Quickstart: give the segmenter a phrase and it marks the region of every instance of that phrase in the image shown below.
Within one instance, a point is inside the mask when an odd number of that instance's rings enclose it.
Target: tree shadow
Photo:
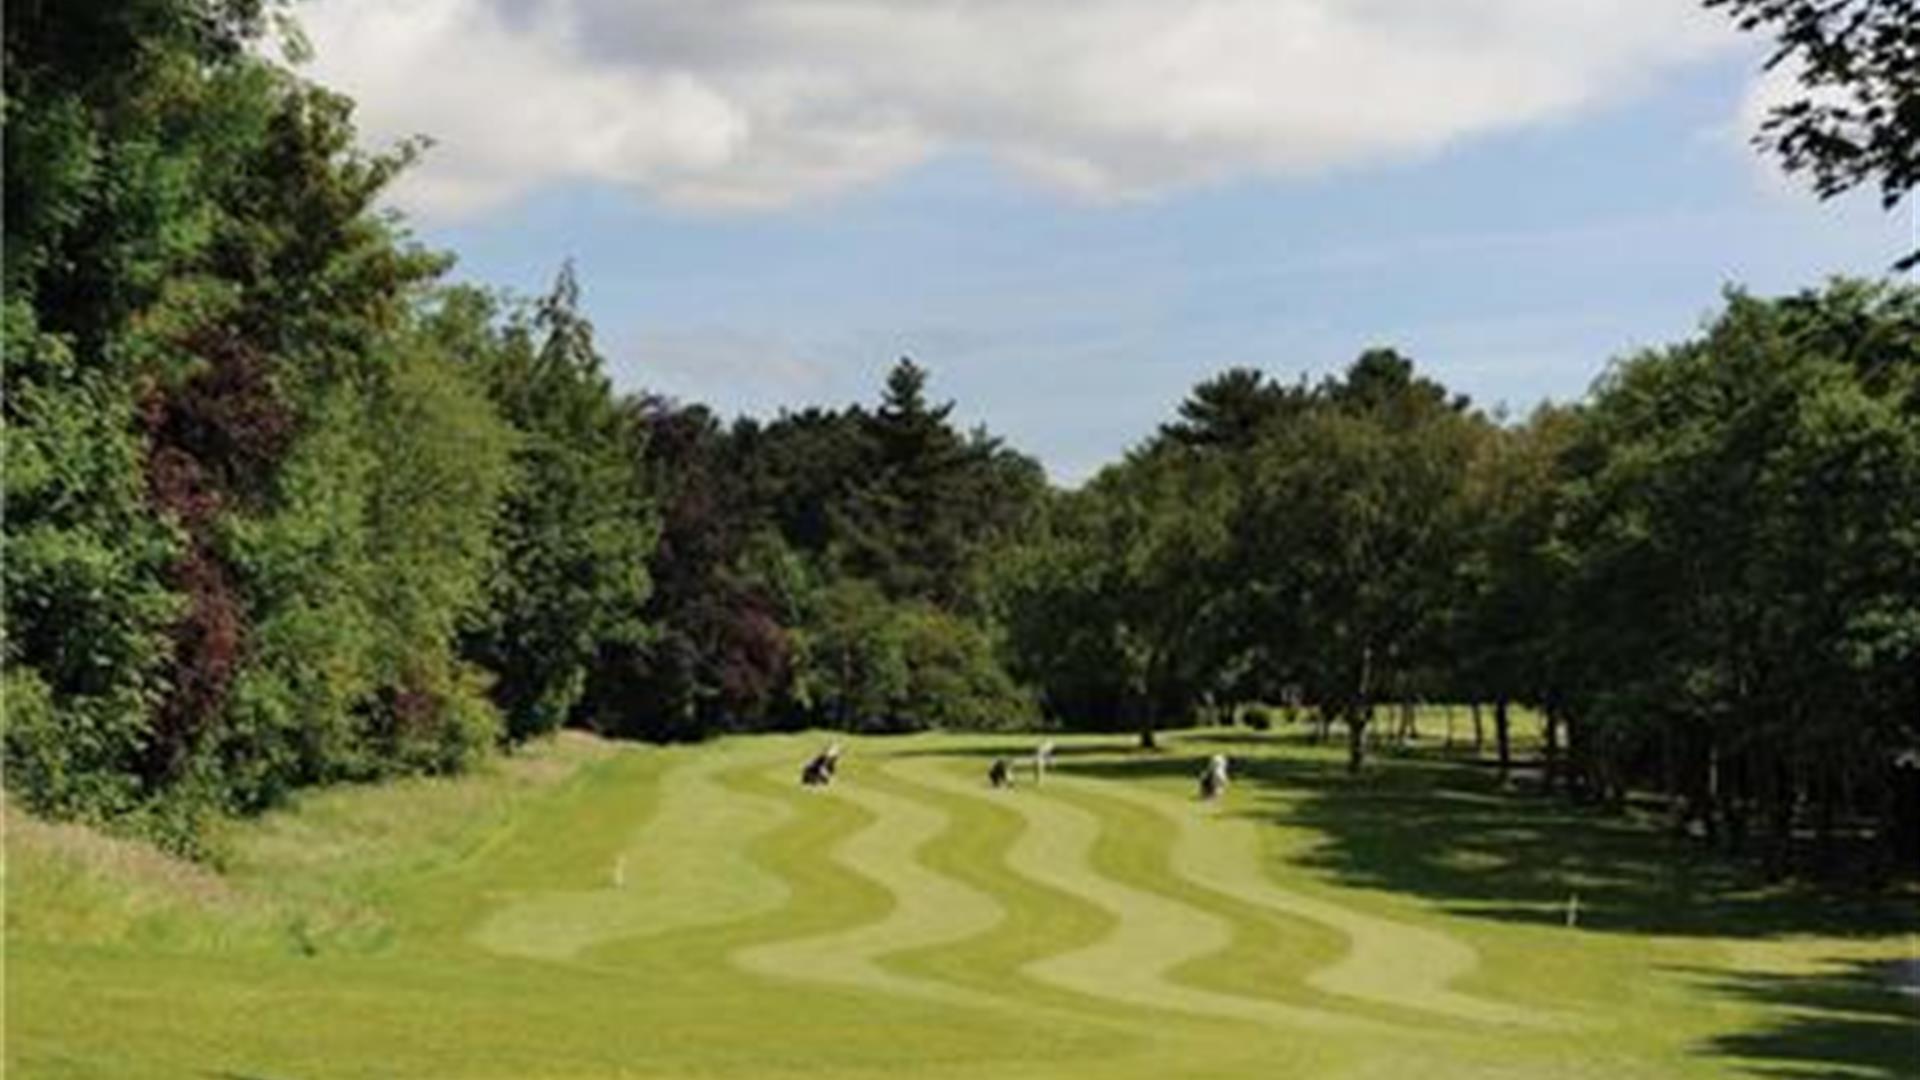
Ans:
[[[986,761],[1001,757],[1012,759],[1032,758],[1044,737],[1025,736],[1014,740],[959,747],[948,746],[915,748],[885,751],[881,756],[900,759],[941,758],[960,760],[975,759]],[[1167,750],[1141,750],[1137,744],[1137,736],[1125,735],[1101,742],[1056,743],[1052,758],[1057,762],[1080,759],[1135,756],[1145,759],[1159,760],[1167,756]]]
[[[1170,740],[1170,744],[1235,745],[1254,747],[1300,741],[1306,738],[1309,733],[1278,727],[1264,733],[1248,729],[1237,730],[1233,728],[1185,732]]]
[[[1461,916],[1563,926],[1571,907],[1583,929],[1625,933],[1757,938],[1794,933],[1816,933],[1847,938],[1873,938],[1920,930],[1920,904],[1912,887],[1877,892],[1800,884],[1767,885],[1756,868],[1661,827],[1650,813],[1610,813],[1547,796],[1521,793],[1492,771],[1417,752],[1373,759],[1360,776],[1349,776],[1337,754],[1248,757],[1234,761],[1235,804],[1246,816],[1316,833],[1319,841],[1296,860],[1341,885],[1413,895]],[[1121,782],[1196,776],[1202,754],[1181,754],[1176,751],[1156,757],[1110,755],[1073,764],[1072,770]]]
[[[1712,992],[1770,1008],[1776,1018],[1765,1027],[1716,1037],[1695,1048],[1698,1055],[1734,1060],[1742,1070],[1754,1075],[1792,1080],[1843,1077],[1859,1080],[1890,1080],[1920,1076],[1920,994],[1896,988],[1920,972],[1896,970],[1910,961],[1852,961],[1815,974],[1743,974],[1690,970]]]

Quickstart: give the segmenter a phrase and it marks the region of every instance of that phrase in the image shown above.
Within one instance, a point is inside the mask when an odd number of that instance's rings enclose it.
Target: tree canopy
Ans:
[[[1039,464],[984,428],[960,429],[926,366],[901,358],[863,404],[734,419],[610,381],[573,267],[531,300],[444,282],[449,256],[420,248],[376,200],[421,148],[363,149],[347,101],[268,57],[266,5],[250,0],[139,0],[120,4],[15,4],[5,24],[5,747],[10,791],[35,813],[114,823],[193,850],[212,816],[264,809],[303,785],[456,769],[569,724],[654,741],[813,725],[872,732],[1065,726],[1153,733],[1278,702],[1342,729],[1356,774],[1381,740],[1378,710],[1433,699],[1493,706],[1502,772],[1511,776],[1510,708],[1527,704],[1544,716],[1546,786],[1606,808],[1651,791],[1691,830],[1792,870],[1799,838],[1872,837],[1883,856],[1920,838],[1914,759],[1920,755],[1920,289],[1848,280],[1770,300],[1735,290],[1702,334],[1619,361],[1578,404],[1541,407],[1519,423],[1475,407],[1393,348],[1371,348],[1317,383],[1239,366],[1199,382],[1161,428],[1075,491],[1050,487]],[[1751,29],[1774,28],[1812,86],[1844,88],[1843,104],[1805,101],[1775,114],[1768,137],[1827,194],[1876,177],[1890,206],[1913,186],[1913,7],[1895,0],[1716,0]]]

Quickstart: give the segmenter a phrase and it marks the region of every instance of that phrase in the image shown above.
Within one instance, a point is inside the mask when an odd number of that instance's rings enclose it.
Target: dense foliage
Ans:
[[[1564,457],[1557,555],[1569,606],[1564,661],[1544,703],[1565,715],[1574,741],[1569,781],[1600,797],[1621,800],[1628,784],[1651,779],[1684,797],[1683,816],[1738,847],[1762,825],[1770,859],[1783,860],[1801,814],[1826,838],[1848,817],[1888,815],[1915,770],[1895,771],[1896,759],[1920,748],[1920,290],[1843,285],[1771,303],[1736,294],[1704,339],[1636,358],[1611,372]]]
[[[659,589],[644,611],[652,635],[648,643],[607,653],[593,689],[593,723],[607,730],[658,738],[689,738],[722,731],[822,722],[853,730],[909,730],[933,726],[999,727],[1032,722],[1034,704],[1001,664],[991,603],[994,566],[1021,538],[1043,503],[1044,480],[1037,464],[982,432],[961,434],[946,419],[952,407],[926,401],[927,373],[907,359],[892,369],[879,407],[805,411],[724,426],[705,408],[652,398],[631,405],[644,442],[638,458],[643,487],[660,500],[663,522],[650,568]]]
[[[192,847],[205,815],[256,810],[309,783],[448,770],[568,723],[655,741],[816,724],[863,731],[1072,725],[1139,730],[1275,705],[1344,731],[1355,772],[1379,737],[1379,708],[1425,699],[1489,704],[1503,773],[1516,703],[1546,716],[1546,784],[1607,806],[1649,789],[1670,795],[1677,823],[1789,868],[1799,835],[1919,838],[1920,689],[1920,291],[1854,281],[1774,301],[1736,293],[1703,337],[1618,363],[1578,407],[1543,407],[1521,423],[1483,414],[1388,349],[1369,350],[1337,377],[1288,385],[1243,367],[1202,382],[1160,431],[1076,491],[1050,490],[1038,465],[983,430],[960,431],[910,359],[889,371],[877,403],[724,422],[705,408],[611,386],[570,266],[531,303],[440,283],[447,258],[418,248],[374,200],[417,149],[360,150],[346,102],[267,58],[269,21],[257,0],[137,0],[128,4],[10,4],[5,32],[5,741],[10,791],[35,812],[116,822]],[[1757,20],[1794,5],[1739,5]]]
[[[984,572],[1042,497],[1039,468],[983,434],[962,435],[924,397],[925,372],[903,362],[876,412],[810,413],[724,432],[699,409],[614,394],[570,269],[534,304],[437,284],[447,259],[418,249],[373,202],[419,148],[372,155],[358,148],[347,102],[268,58],[274,32],[291,55],[304,45],[257,0],[141,0],[127,4],[9,4],[5,32],[6,747],[11,789],[37,812],[115,821],[191,847],[205,814],[259,809],[302,784],[460,767],[482,752],[575,722],[653,738],[825,719],[855,727],[1012,724],[1031,720],[1031,700],[1000,667]]]
[[[1918,770],[1903,766],[1920,744],[1920,289],[1844,282],[1773,302],[1736,293],[1703,338],[1619,363],[1579,409],[1543,408],[1519,425],[1476,413],[1388,350],[1367,352],[1342,376],[1311,388],[1279,386],[1242,370],[1203,383],[1159,436],[1054,505],[1049,525],[1015,562],[1004,586],[1015,657],[1048,706],[1069,722],[1202,720],[1250,703],[1310,703],[1324,725],[1342,724],[1358,771],[1378,706],[1426,700],[1485,702],[1493,707],[1501,769],[1509,767],[1509,707],[1524,702],[1547,716],[1547,783],[1610,805],[1646,787],[1674,795],[1676,824],[1744,848],[1763,832],[1767,860],[1784,870],[1797,829],[1827,840],[1850,829],[1914,839]]]
[[[186,843],[200,813],[263,806],[297,784],[406,769],[452,769],[490,743],[495,723],[446,631],[473,599],[467,580],[487,559],[472,539],[504,481],[507,434],[413,312],[442,260],[413,248],[369,205],[411,151],[369,156],[355,147],[347,102],[262,59],[250,44],[265,28],[257,3],[10,6],[6,27],[7,745],[11,787],[38,810],[133,819]]]

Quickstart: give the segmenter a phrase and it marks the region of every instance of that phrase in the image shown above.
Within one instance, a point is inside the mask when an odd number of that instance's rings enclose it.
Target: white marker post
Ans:
[[[1568,929],[1577,927],[1579,904],[1577,892],[1572,892],[1569,897],[1566,908],[1566,920],[1565,924]]]

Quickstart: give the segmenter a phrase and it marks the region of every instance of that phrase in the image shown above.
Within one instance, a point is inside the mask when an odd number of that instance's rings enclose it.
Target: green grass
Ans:
[[[326,791],[223,837],[220,872],[172,861],[141,845],[8,815],[5,1070],[9,1077],[1154,1077],[1892,1077],[1920,1075],[1920,1005],[1886,988],[1885,965],[1910,955],[1920,922],[1916,895],[1839,896],[1763,887],[1649,826],[1506,790],[1470,757],[1463,711],[1449,752],[1433,712],[1413,750],[1384,748],[1365,777],[1345,776],[1342,746],[1313,747],[1298,733],[1181,732],[1147,755],[1122,738],[1067,737],[1046,785],[988,790],[984,763],[1035,741],[996,735],[849,740],[839,783],[825,791],[800,789],[797,768],[823,735],[733,739],[697,748],[619,748],[570,736],[467,778]],[[1198,760],[1221,749],[1236,758],[1236,785],[1217,805],[1192,799]],[[1563,925],[1570,893],[1581,895],[1581,926]],[[1521,720],[1521,745],[1537,747],[1537,723]]]

